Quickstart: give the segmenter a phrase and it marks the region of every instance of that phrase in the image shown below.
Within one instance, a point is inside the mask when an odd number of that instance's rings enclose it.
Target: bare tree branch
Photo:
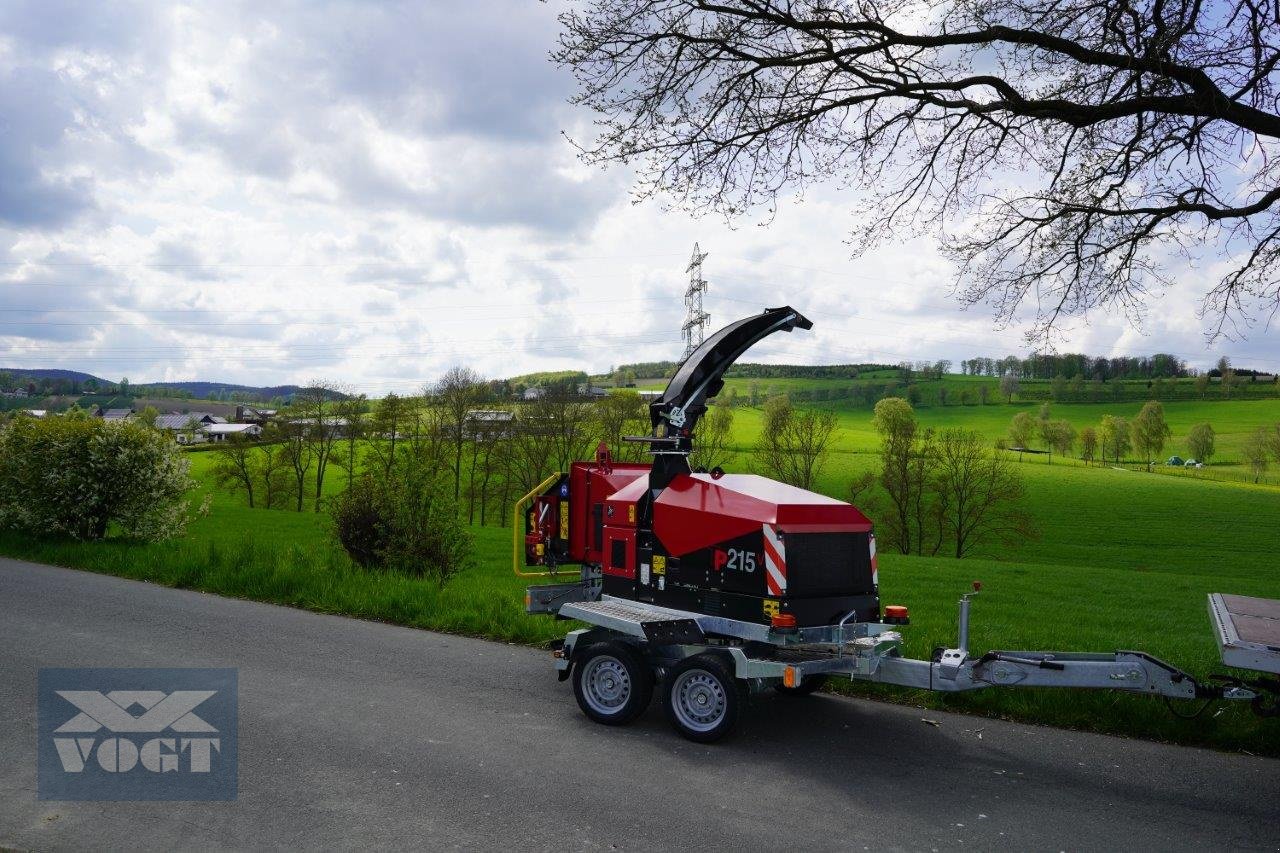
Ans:
[[[832,182],[870,194],[853,237],[858,252],[894,235],[935,227],[958,268],[957,294],[966,304],[987,303],[1003,324],[1034,308],[1030,337],[1049,338],[1065,317],[1120,310],[1137,322],[1151,293],[1167,286],[1171,254],[1219,253],[1230,265],[1201,303],[1211,336],[1241,333],[1259,310],[1280,308],[1280,165],[1280,114],[1276,89],[1280,36],[1277,5],[1244,0],[1163,0],[1118,4],[1092,0],[914,0],[899,5],[847,0],[586,0],[562,17],[564,31],[555,58],[578,77],[578,102],[598,112],[597,137],[581,150],[588,163],[630,163],[639,168],[638,197],[665,194],[688,208],[736,217],[751,209],[773,209],[780,194],[802,191],[812,182]]]

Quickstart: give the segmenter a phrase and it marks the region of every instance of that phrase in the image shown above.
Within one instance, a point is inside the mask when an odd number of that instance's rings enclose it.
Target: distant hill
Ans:
[[[587,372],[582,371],[563,370],[565,371],[547,371],[531,373],[511,377],[506,380],[512,384],[519,384],[527,386],[561,384],[570,384],[586,382],[588,378]]]
[[[0,367],[0,373],[8,373],[33,379],[49,379],[54,380],[61,379],[83,383],[92,379],[100,384],[113,384],[106,380],[88,373],[78,371],[62,369],[43,369]]]
[[[232,383],[201,381],[165,382],[131,383],[130,389],[133,396],[169,396],[166,391],[182,392],[196,399],[206,399],[214,395],[236,393],[244,398],[262,401],[280,397],[289,398],[301,388],[297,385],[253,386]],[[35,381],[39,384],[40,380],[75,382],[81,386],[92,381],[105,390],[117,387],[117,382],[84,372],[64,369],[0,367],[0,373],[8,373],[25,381]]]
[[[169,382],[131,384],[131,390],[138,394],[153,394],[169,389],[189,392],[194,398],[206,398],[214,394],[235,392],[250,395],[257,399],[267,400],[277,397],[289,397],[299,391],[302,386],[294,385],[267,386],[263,387],[228,383],[201,381]]]

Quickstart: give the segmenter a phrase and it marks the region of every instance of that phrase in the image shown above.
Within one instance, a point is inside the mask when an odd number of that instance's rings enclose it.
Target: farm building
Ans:
[[[170,431],[178,431],[196,429],[209,424],[226,423],[226,419],[207,412],[190,412],[186,413],[172,413],[158,416],[154,423],[155,428]]]
[[[243,405],[237,405],[235,411],[233,420],[238,423],[252,423],[262,425],[266,423],[277,415],[277,410]]]
[[[349,429],[349,423],[346,418],[334,416],[323,417],[323,426],[326,433],[339,437],[345,437]],[[297,427],[308,433],[315,433],[316,427],[315,419],[305,418],[296,418],[287,422],[292,426]]]
[[[206,412],[188,412],[186,413],[172,413],[158,416],[154,423],[155,428],[172,433],[179,444],[193,444],[202,443],[209,439],[202,430],[207,426],[227,423],[225,418]]]
[[[488,439],[505,437],[509,435],[515,419],[514,412],[503,410],[472,410],[467,412],[464,418],[464,431],[471,440],[480,441]]]
[[[262,427],[256,424],[244,424],[214,423],[203,426],[201,431],[211,443],[224,441],[229,437],[238,436],[255,439],[260,437],[262,433]]]
[[[127,408],[121,408],[103,409],[99,407],[94,410],[93,415],[101,418],[106,421],[122,421],[130,419],[135,413],[133,409]]]

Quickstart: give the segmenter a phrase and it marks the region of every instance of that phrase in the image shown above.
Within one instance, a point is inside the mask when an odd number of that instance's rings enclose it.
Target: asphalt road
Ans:
[[[1280,762],[933,712],[937,727],[923,723],[920,710],[826,696],[802,700],[761,698],[733,739],[709,748],[688,743],[670,731],[657,706],[630,728],[613,729],[591,724],[578,712],[568,685],[556,682],[546,652],[229,599],[9,560],[0,560],[0,849],[346,848],[696,848],[1139,850],[1280,848]],[[36,800],[35,674],[40,666],[195,666],[239,668],[240,794],[234,803],[126,803],[52,802]]]

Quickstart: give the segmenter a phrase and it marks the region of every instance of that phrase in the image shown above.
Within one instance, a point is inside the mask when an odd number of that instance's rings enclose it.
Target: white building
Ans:
[[[257,424],[247,423],[242,424],[218,423],[210,423],[203,426],[200,430],[209,442],[221,442],[232,436],[241,436],[246,438],[257,439],[262,435],[262,427]]]

